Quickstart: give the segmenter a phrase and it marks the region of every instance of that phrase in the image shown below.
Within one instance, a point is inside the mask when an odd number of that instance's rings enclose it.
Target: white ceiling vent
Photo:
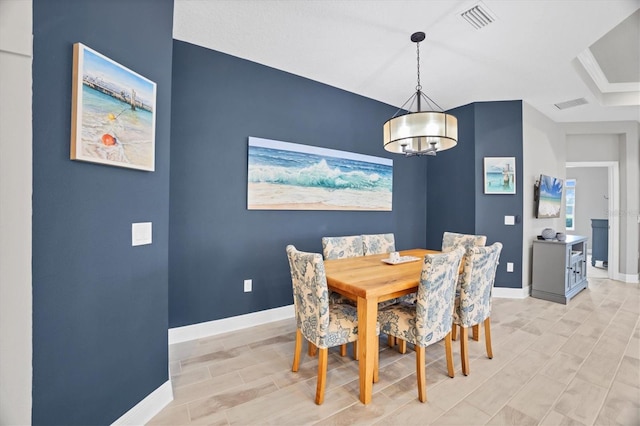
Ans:
[[[579,98],[572,100],[563,102],[555,104],[554,104],[558,109],[562,110],[574,107],[581,105],[587,104],[589,102],[584,98]]]
[[[476,29],[480,29],[488,25],[496,20],[496,17],[481,1],[474,6],[467,10],[461,13],[460,16],[464,19]]]

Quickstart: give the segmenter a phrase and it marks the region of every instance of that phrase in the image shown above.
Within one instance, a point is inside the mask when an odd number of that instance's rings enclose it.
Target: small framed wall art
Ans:
[[[75,43],[73,50],[73,83],[72,94],[71,159],[149,171],[155,171],[156,82],[155,83],[80,43]]]
[[[484,194],[516,194],[516,168],[515,157],[484,157]]]

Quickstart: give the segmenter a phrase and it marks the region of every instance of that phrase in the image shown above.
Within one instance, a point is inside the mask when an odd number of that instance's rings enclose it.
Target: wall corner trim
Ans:
[[[172,386],[170,381],[167,381],[156,389],[128,411],[115,421],[112,425],[138,425],[145,424],[157,414],[173,400]]]
[[[523,288],[514,288],[498,287],[494,287],[492,291],[492,297],[497,298],[502,298],[523,299],[529,297],[530,293],[530,286],[527,286]]]
[[[294,309],[293,305],[289,305],[281,307],[270,309],[232,317],[169,329],[169,345],[211,336],[255,326],[294,317]]]

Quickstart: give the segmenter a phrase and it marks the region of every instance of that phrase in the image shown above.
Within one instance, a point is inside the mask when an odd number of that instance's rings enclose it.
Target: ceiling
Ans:
[[[416,44],[410,41],[410,34],[419,31],[426,32],[426,40],[420,43],[420,74],[423,91],[445,110],[475,102],[509,100],[523,100],[556,122],[640,121],[640,0],[499,0],[467,1],[445,0],[305,0],[174,0],[174,38],[276,68],[399,107],[416,91]],[[495,19],[485,27],[477,29],[461,17],[461,13],[477,5]],[[563,109],[554,105],[584,99],[583,104]]]

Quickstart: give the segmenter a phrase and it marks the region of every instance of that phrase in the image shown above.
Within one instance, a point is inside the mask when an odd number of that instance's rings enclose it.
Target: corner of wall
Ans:
[[[0,140],[14,143],[0,143],[0,236],[0,327],[0,424],[30,424],[32,405],[32,273],[31,268],[32,236],[32,102],[32,1],[11,2],[0,0],[0,86],[4,89],[0,101]]]

